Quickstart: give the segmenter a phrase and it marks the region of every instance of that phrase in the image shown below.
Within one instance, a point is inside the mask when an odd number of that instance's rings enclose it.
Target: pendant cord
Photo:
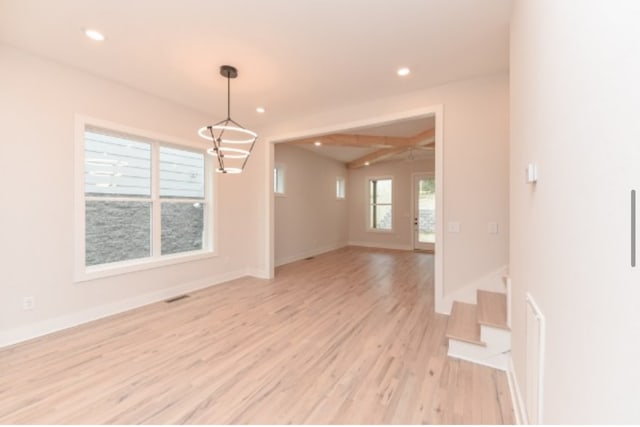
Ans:
[[[227,74],[228,86],[228,97],[227,102],[228,100],[227,118],[230,119],[230,78],[229,74]]]

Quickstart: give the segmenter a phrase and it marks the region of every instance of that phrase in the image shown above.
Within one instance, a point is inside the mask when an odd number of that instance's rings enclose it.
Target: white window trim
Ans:
[[[337,176],[336,179],[336,186],[338,182],[338,181],[342,181],[343,185],[343,194],[345,194],[341,197],[338,196],[336,187],[336,200],[341,201],[347,200],[346,199],[346,178],[342,176]]]
[[[211,162],[205,160],[205,198],[208,202],[206,216],[214,218],[205,222],[206,247],[201,250],[176,254],[151,256],[146,258],[117,262],[87,267],[85,265],[85,196],[84,192],[85,178],[84,174],[85,128],[88,125],[133,135],[161,142],[163,146],[204,151],[205,147],[200,144],[107,121],[77,114],[75,118],[75,158],[74,199],[75,203],[74,214],[75,242],[74,261],[74,281],[78,283],[127,273],[204,259],[218,256],[218,204],[213,196],[218,194],[218,186]],[[157,172],[159,159],[158,152],[158,144],[152,144],[153,155],[152,159],[152,170]],[[152,221],[153,230],[158,230],[160,215],[154,215]],[[153,233],[153,245],[160,244],[156,240]],[[152,192],[156,191],[157,185],[152,185]],[[156,172],[154,180],[159,179]],[[156,196],[155,192],[152,197]]]
[[[274,166],[274,170],[278,170],[278,169],[282,171],[282,192],[279,192],[275,190],[275,179],[274,177],[274,182],[272,186],[273,192],[276,197],[286,197],[286,187],[287,189],[286,180],[286,165],[283,163],[275,163]]]
[[[365,208],[366,231],[372,233],[377,233],[388,234],[394,232],[394,225],[395,219],[394,210],[396,193],[394,190],[394,178],[391,174],[386,176],[375,176],[367,177],[365,181],[366,209]],[[374,228],[370,227],[370,205],[371,207],[370,200],[369,185],[371,180],[384,180],[386,179],[390,179],[392,184],[392,195],[391,204],[392,214],[391,229],[382,229]]]

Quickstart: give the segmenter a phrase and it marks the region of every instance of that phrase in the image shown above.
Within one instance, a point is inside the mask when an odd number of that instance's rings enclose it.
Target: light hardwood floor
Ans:
[[[0,423],[128,424],[133,423],[265,423],[347,423],[471,423],[512,424],[514,420],[505,373],[447,357],[445,334],[447,317],[433,313],[432,254],[355,248],[347,248],[278,268],[274,281],[246,278],[202,290],[185,299],[170,304],[162,302],[0,350]]]

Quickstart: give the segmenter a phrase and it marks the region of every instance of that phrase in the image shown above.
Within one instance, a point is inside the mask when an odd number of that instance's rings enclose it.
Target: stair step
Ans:
[[[457,301],[453,303],[451,314],[448,321],[446,337],[482,346],[486,344],[482,342],[480,338],[480,326],[477,320],[477,306],[473,304],[462,303]]]
[[[501,293],[491,292],[479,290],[477,293],[478,310],[477,308],[477,322],[483,325],[509,330],[510,330],[507,321],[507,304],[506,295]]]

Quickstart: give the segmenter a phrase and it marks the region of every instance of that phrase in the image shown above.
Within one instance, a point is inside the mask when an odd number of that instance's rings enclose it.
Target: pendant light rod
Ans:
[[[238,77],[238,72],[236,68],[232,66],[228,65],[222,65],[220,68],[220,73],[222,76],[227,78],[228,87],[227,88],[227,120],[231,119],[230,118],[230,79]]]

